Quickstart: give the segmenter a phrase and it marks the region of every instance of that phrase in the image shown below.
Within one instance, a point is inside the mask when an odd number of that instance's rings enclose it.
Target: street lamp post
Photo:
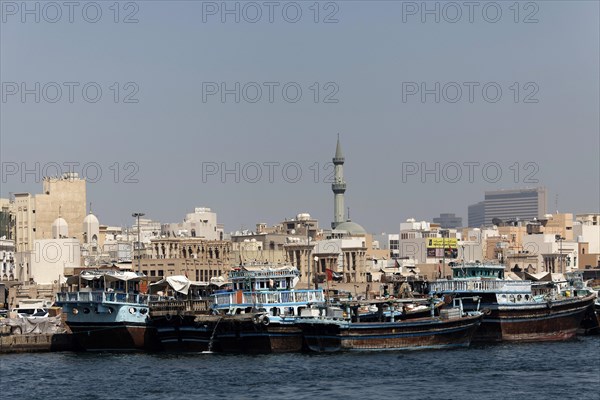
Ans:
[[[140,217],[144,216],[146,214],[142,213],[133,213],[132,216],[137,219],[138,241],[137,239],[138,259],[138,263],[137,261],[138,267],[138,273],[142,272],[141,271],[141,244],[140,235],[141,231],[140,226]]]

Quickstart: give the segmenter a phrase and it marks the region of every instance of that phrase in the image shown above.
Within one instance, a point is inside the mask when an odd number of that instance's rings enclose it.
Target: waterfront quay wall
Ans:
[[[0,336],[0,353],[12,353],[35,352],[64,351],[70,351],[77,350],[73,335],[65,332],[60,334],[39,334],[17,335],[4,335]]]

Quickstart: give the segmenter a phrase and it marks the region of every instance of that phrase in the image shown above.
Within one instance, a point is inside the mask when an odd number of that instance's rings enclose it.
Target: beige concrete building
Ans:
[[[35,231],[35,199],[30,193],[16,193],[14,201],[12,204],[12,212],[15,217],[15,232],[16,252],[25,252],[32,251]]]
[[[250,262],[265,263],[273,263],[278,264],[287,262],[287,257],[285,249],[283,247],[279,248],[264,248],[263,243],[254,239],[246,239],[245,241],[241,242],[232,243],[231,262],[232,265],[236,265]]]
[[[233,246],[233,250],[240,250],[243,248],[249,250],[254,246],[253,250],[277,250],[284,251],[284,247],[288,244],[301,241],[306,241],[307,236],[312,240],[317,240],[321,238],[322,234],[317,220],[311,218],[310,214],[306,213],[300,213],[294,218],[284,220],[270,227],[265,223],[257,223],[255,231],[245,230],[237,231],[231,233],[231,239]]]
[[[507,244],[505,248],[507,252],[517,252],[523,250],[523,239],[527,234],[527,226],[498,226],[498,233],[503,242]]]
[[[365,236],[347,236],[343,238],[332,238],[316,242],[314,249],[311,255],[311,263],[313,274],[316,270],[319,279],[326,279],[327,268],[328,269],[341,275],[343,283],[363,283],[371,280],[370,273],[370,266],[367,262],[367,250]],[[296,264],[306,266],[306,262],[303,264],[298,262],[298,255],[304,256],[304,253],[300,253],[296,249],[291,256]]]
[[[15,215],[15,238],[17,252],[29,252],[33,250],[33,240],[48,239],[53,238],[52,225],[59,216],[64,219],[68,225],[69,237],[83,241],[83,228],[82,224],[86,215],[86,181],[78,177],[76,173],[68,173],[59,178],[43,178],[43,193],[35,195],[28,193],[15,193],[11,212]]]
[[[315,243],[320,243],[311,240],[307,243],[307,238],[289,243],[284,246],[284,250],[286,255],[286,262],[290,265],[296,266],[300,273],[300,284],[308,284],[313,281],[316,265],[315,267],[314,260],[315,255],[314,253]]]
[[[161,277],[175,275],[187,275],[190,280],[206,281],[213,277],[224,275],[231,269],[231,241],[210,241],[200,238],[170,238],[151,239],[148,251],[150,258],[141,258],[141,271],[149,276]],[[137,259],[132,262],[132,269],[137,271]]]
[[[548,234],[560,235],[565,240],[573,240],[573,213],[557,213],[555,214],[546,214],[543,218],[547,221],[543,227],[543,233]]]
[[[67,223],[69,227],[69,236],[80,241],[83,241],[83,222],[86,215],[86,183],[84,179],[80,179],[76,173],[67,173],[59,178],[44,178],[43,183],[43,193],[35,195],[35,226],[36,230],[35,235],[35,239],[48,239],[52,238],[52,223],[59,217],[63,218]]]
[[[265,223],[257,223],[255,231],[244,230],[231,233],[232,249],[231,265],[237,265],[241,263],[254,262],[280,263],[296,266],[300,272],[300,282],[308,283],[309,264],[311,272],[315,268],[307,258],[313,259],[312,253],[315,241],[323,236],[317,220],[312,218],[309,213],[299,213],[293,218],[284,220],[270,227]],[[310,239],[310,245],[307,245],[307,238]]]
[[[372,235],[353,235],[347,232],[342,237],[337,229],[332,232],[337,232],[335,236],[320,240],[307,242],[306,239],[293,242],[285,245],[286,261],[298,268],[301,274],[300,282],[304,284],[314,284],[315,274],[318,282],[323,282],[327,277],[327,269],[341,275],[343,283],[363,283],[372,281],[372,266],[376,264],[376,260],[386,259],[389,251],[373,248]]]
[[[69,238],[81,243],[83,239],[83,223],[86,216],[86,183],[84,179],[80,179],[76,173],[67,173],[59,177],[44,177],[43,182],[43,193],[34,195],[27,193],[14,193],[14,200],[9,206],[11,214],[14,216],[15,261],[16,280],[29,281],[36,278],[34,271],[42,279],[46,280],[45,274],[47,270],[52,269],[64,271],[64,266],[60,265],[64,260],[60,259],[56,267],[40,266],[42,262],[36,248],[36,241],[45,240],[60,240]],[[60,274],[51,271],[52,276]],[[42,247],[47,248],[47,243]]]
[[[589,248],[589,243],[580,242],[578,249],[579,269],[585,269],[600,268],[600,253],[590,253]]]
[[[506,255],[504,259],[505,263],[506,269],[518,271],[518,270],[525,271],[529,273],[537,273],[543,271],[543,264],[538,255],[530,252],[528,250],[524,250],[511,253]]]

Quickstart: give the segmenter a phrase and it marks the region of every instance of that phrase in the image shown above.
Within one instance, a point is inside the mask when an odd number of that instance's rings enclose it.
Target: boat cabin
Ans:
[[[500,264],[491,264],[471,263],[466,264],[455,264],[452,268],[452,279],[505,279],[504,270],[504,266]]]
[[[232,270],[229,275],[234,291],[240,290],[250,292],[254,291],[277,290],[288,290],[293,289],[299,280],[299,271],[293,267],[278,267],[272,268],[261,266],[263,267],[244,267]]]
[[[324,294],[322,289],[310,290],[296,290],[295,287],[299,281],[299,272],[297,268],[290,266],[256,265],[251,265],[232,270],[229,274],[232,285],[232,290],[218,291],[213,295],[214,299],[213,309],[218,312],[225,312],[229,314],[241,314],[257,312],[265,312],[273,316],[285,315],[296,316],[300,314],[301,310],[307,307],[311,304],[324,303]]]
[[[460,293],[470,295],[490,295],[483,300],[495,299],[494,301],[501,302],[530,301],[536,293],[532,293],[532,286],[531,281],[506,279],[504,268],[502,264],[486,263],[466,263],[464,264],[455,264],[451,267],[453,279],[449,280],[438,280],[430,284],[430,293],[439,295]]]

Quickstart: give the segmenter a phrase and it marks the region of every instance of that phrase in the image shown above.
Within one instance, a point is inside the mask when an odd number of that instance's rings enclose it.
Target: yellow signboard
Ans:
[[[437,248],[441,249],[443,248],[447,249],[449,248],[456,249],[457,247],[457,239],[455,238],[428,238],[427,241],[427,248]]]

